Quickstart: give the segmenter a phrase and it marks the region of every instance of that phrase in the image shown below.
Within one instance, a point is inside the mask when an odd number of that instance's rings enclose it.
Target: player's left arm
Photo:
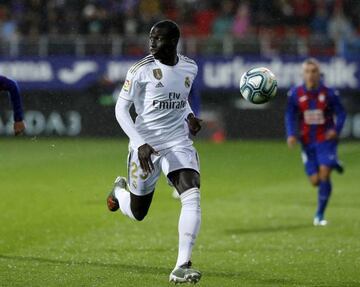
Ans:
[[[201,124],[202,120],[196,116],[190,105],[189,101],[187,101],[186,106],[186,121],[187,121],[190,133],[195,136],[201,129]],[[191,95],[194,91],[192,86],[189,97],[191,98],[190,94]]]
[[[14,114],[14,131],[15,135],[18,135],[24,132],[25,128],[25,125],[23,121],[23,108],[22,101],[20,93],[19,88],[16,82],[12,80],[2,76],[0,76],[0,86],[10,94],[10,98]]]
[[[341,132],[345,122],[346,118],[346,112],[341,102],[339,94],[336,90],[331,93],[330,99],[330,103],[334,111],[335,117],[336,115],[335,129],[332,129],[327,132],[326,138],[329,140],[333,140],[337,139]]]

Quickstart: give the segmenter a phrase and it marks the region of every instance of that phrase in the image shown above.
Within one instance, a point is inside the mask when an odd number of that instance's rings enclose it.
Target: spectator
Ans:
[[[291,1],[293,8],[294,14],[296,21],[296,23],[297,25],[302,24],[307,24],[313,13],[313,6],[311,1],[309,0],[294,0],[292,1]]]
[[[345,55],[347,50],[350,45],[356,43],[355,37],[352,26],[348,19],[345,16],[343,12],[342,7],[338,7],[340,8],[334,9],[333,15],[328,23],[328,36],[335,42],[337,51],[338,54]]]
[[[124,21],[124,34],[128,36],[135,36],[138,31],[138,27],[139,21],[137,21],[137,18],[134,10],[130,8],[126,11]]]
[[[316,13],[313,19],[310,24],[313,33],[314,33],[318,35],[326,35],[327,31],[328,19],[328,14],[326,9],[327,8],[322,5],[317,8]]]
[[[286,51],[291,51],[287,43],[291,43],[294,49],[291,53],[303,53],[298,49],[312,45],[312,51],[319,51],[327,48],[330,56],[334,51],[331,38],[335,44],[339,53],[359,53],[360,49],[359,41],[356,32],[360,32],[360,0],[225,0],[221,1],[213,0],[82,0],[75,1],[67,0],[2,0],[0,4],[0,39],[11,39],[32,36],[31,41],[36,41],[39,36],[54,35],[64,36],[69,35],[93,35],[97,37],[105,37],[111,35],[128,37],[125,45],[130,45],[137,54],[142,54],[144,50],[143,42],[144,37],[155,22],[165,18],[173,19],[181,26],[183,39],[196,36],[194,40],[184,43],[185,49],[191,49],[196,53],[198,49],[205,49],[212,53],[221,51],[221,42],[225,35],[229,35],[235,38],[244,38],[249,36],[255,40],[248,45],[259,45],[248,50],[261,51],[268,50],[274,53],[279,53],[285,47]],[[219,39],[208,45],[201,41],[212,35]],[[22,45],[25,49],[31,49],[37,45]],[[313,34],[321,37],[312,37],[317,41],[307,41]],[[9,45],[3,45],[4,51],[8,50]],[[328,11],[334,11],[330,19]],[[110,37],[109,46],[115,37]],[[128,49],[123,47],[123,52],[127,53]],[[115,49],[111,51],[119,51],[122,49]],[[83,41],[88,41],[86,36]],[[74,44],[70,42],[69,47]]]
[[[230,34],[233,21],[232,10],[233,12],[233,2],[228,0],[229,1],[224,1],[222,4],[221,11],[220,15],[216,18],[213,24],[212,31],[213,35],[216,37],[222,37],[227,34]]]
[[[233,22],[232,29],[232,34],[237,38],[242,38],[245,36],[249,29],[250,25],[250,20],[249,7],[247,3],[246,2],[239,5],[236,15]]]
[[[150,0],[152,1],[145,0],[141,0],[139,6],[140,25],[141,30],[139,31],[142,33],[148,33],[151,28],[155,22],[159,21],[162,17],[161,16],[160,4],[158,0]]]
[[[217,14],[215,10],[210,4],[204,5],[204,2],[203,4],[204,7],[202,9],[198,9],[195,13],[194,18],[195,25],[197,28],[197,32],[199,35],[206,36],[210,35],[211,30],[215,19],[216,19]]]
[[[10,40],[16,37],[16,29],[17,31],[16,22],[12,19],[10,18],[9,11],[5,8],[4,8],[1,14],[3,14],[2,18],[0,22],[0,39],[6,40]]]
[[[84,31],[85,33],[94,34],[103,34],[107,32],[107,21],[108,17],[107,12],[104,8],[91,2],[85,6],[82,12],[83,19],[84,23]]]
[[[329,21],[328,24],[328,36],[336,42],[345,40],[346,41],[350,40],[353,36],[353,29],[351,24],[348,19],[347,19],[343,13],[343,11],[340,7],[340,9],[334,9],[334,11],[333,15]]]

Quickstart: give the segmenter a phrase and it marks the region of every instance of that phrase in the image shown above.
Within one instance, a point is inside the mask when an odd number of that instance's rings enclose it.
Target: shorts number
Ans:
[[[138,178],[138,172],[139,168],[138,166],[135,162],[131,162],[130,174],[131,180],[132,178],[132,183],[135,188],[137,187],[136,181]],[[140,177],[143,181],[144,180],[148,177],[148,174],[146,173],[142,173],[141,175],[140,173]]]

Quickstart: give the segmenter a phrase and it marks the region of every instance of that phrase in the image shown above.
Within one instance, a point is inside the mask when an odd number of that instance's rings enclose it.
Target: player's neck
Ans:
[[[175,53],[171,55],[170,55],[167,57],[165,57],[161,59],[159,59],[160,63],[165,64],[163,65],[174,66],[178,63],[178,58],[176,50]]]
[[[318,89],[319,88],[319,84],[309,85],[310,84],[305,84],[306,89],[309,91],[313,91]]]

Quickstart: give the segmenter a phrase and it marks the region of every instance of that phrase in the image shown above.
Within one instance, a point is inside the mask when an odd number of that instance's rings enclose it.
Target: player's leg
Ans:
[[[200,228],[201,220],[200,197],[200,176],[197,171],[189,169],[180,169],[167,174],[169,179],[177,190],[179,194],[182,207],[179,219],[178,227],[179,237],[178,258],[174,269],[170,275],[170,281],[179,282],[192,282],[196,283],[200,280],[201,274],[199,271],[191,268],[191,260],[192,250]]]
[[[179,221],[179,251],[176,266],[180,266],[189,262],[191,258],[192,248],[194,244],[200,228],[201,219],[200,198],[200,176],[197,171],[189,169],[181,169],[169,173],[168,177],[178,192],[182,206]]]
[[[318,225],[323,226],[327,224],[326,220],[324,218],[326,208],[328,204],[332,189],[331,180],[330,181],[331,168],[328,166],[324,165],[320,165],[319,172],[318,198],[318,206],[314,221],[314,225]]]
[[[328,204],[331,194],[332,190],[331,175],[332,168],[335,168],[338,162],[337,155],[337,147],[336,142],[330,141],[326,141],[317,145],[317,156],[320,167],[319,168],[319,175],[318,198],[318,207],[314,221],[314,225],[326,225],[327,223],[324,217],[326,208]]]
[[[127,190],[122,188],[115,188],[115,192],[114,190],[116,200],[118,201],[119,207],[122,213],[130,218],[138,221],[142,221],[147,214],[153,198],[154,191],[144,195],[138,196]]]
[[[327,201],[326,201],[322,191],[323,185],[321,184],[321,180],[320,175],[321,169],[319,166],[318,156],[318,152],[315,145],[310,145],[303,147],[302,156],[306,174],[307,174],[310,182],[314,187],[318,187],[318,206],[317,211],[314,218],[313,223],[316,226],[323,226],[327,224],[323,217],[324,216],[319,216],[321,212],[326,206]]]
[[[310,146],[303,146],[302,149],[302,155],[301,153],[303,164],[304,164],[305,172],[307,175],[311,184],[316,187],[319,183],[319,173],[318,175],[319,169],[316,154],[316,149],[315,151],[314,147],[309,145]]]
[[[182,207],[178,225],[179,239],[178,258],[174,269],[170,275],[170,280],[177,283],[192,282],[196,282],[200,280],[201,274],[200,272],[191,268],[191,260],[192,250],[200,228],[201,220],[200,197],[200,179],[198,159],[196,151],[193,147],[184,147],[175,149],[166,154],[162,162],[162,167],[165,174],[167,174],[168,178],[179,194]]]
[[[319,184],[319,175],[318,173],[314,173],[314,174],[309,175],[309,180],[311,184],[315,187],[317,187]]]
[[[122,213],[132,219],[140,221],[144,219],[148,211],[152,201],[155,186],[160,174],[159,160],[158,157],[153,160],[155,169],[151,174],[144,174],[139,163],[136,152],[132,151],[129,155],[128,162],[128,184],[124,177],[117,177],[112,191],[108,197],[108,206],[110,211],[115,211],[120,208]]]

